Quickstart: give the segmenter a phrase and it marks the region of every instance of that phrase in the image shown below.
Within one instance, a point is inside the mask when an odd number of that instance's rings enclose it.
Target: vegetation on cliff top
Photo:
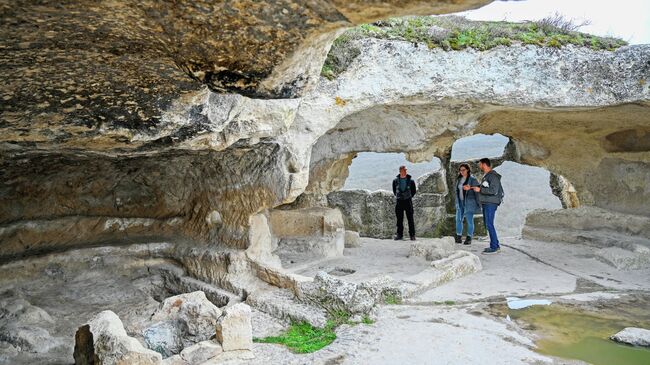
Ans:
[[[347,31],[335,41],[322,68],[321,75],[331,80],[344,71],[352,60],[359,54],[360,50],[348,46],[351,40],[369,37],[383,39],[410,41],[416,45],[424,45],[431,49],[439,48],[449,51],[471,48],[483,51],[499,46],[507,46],[518,44],[560,48],[566,45],[573,45],[590,48],[594,50],[606,50],[611,51],[628,44],[624,41],[614,38],[600,37],[576,31],[585,24],[576,24],[558,14],[538,21],[520,23],[485,21],[473,21],[457,16],[422,16],[388,19],[358,26]]]

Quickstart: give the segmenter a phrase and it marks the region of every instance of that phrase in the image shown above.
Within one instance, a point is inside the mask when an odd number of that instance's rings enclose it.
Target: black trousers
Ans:
[[[403,216],[405,211],[407,217],[409,229],[409,236],[414,237],[415,235],[415,227],[413,215],[413,208],[412,199],[400,200],[398,199],[396,203],[395,210],[396,215],[397,219],[397,237],[403,237],[403,230],[404,232],[403,223]]]

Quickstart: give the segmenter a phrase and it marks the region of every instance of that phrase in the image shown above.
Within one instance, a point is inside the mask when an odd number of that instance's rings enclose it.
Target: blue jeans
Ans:
[[[467,220],[467,237],[473,237],[474,231],[474,213],[466,211],[463,206],[456,206],[456,234],[461,237],[463,230],[463,219]]]
[[[495,249],[500,248],[499,242],[494,224],[495,217],[498,206],[497,204],[487,203],[482,204],[482,208],[484,223],[489,234],[490,240],[490,248]]]

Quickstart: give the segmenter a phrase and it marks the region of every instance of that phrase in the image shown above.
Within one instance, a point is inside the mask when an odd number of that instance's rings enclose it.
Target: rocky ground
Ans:
[[[504,245],[501,254],[488,256],[480,255],[483,270],[429,290],[398,305],[382,305],[376,312],[376,322],[370,325],[342,326],[337,331],[337,340],[330,346],[313,354],[303,355],[293,354],[280,345],[255,344],[253,351],[257,357],[249,364],[394,364],[398,363],[427,364],[577,364],[581,362],[541,355],[535,352],[535,341],[539,335],[522,324],[492,314],[487,310],[490,304],[505,302],[505,297],[539,298],[591,308],[602,306],[614,306],[617,301],[627,296],[650,292],[650,269],[623,271],[603,262],[593,254],[593,248],[585,245],[542,242],[515,238],[503,239]],[[362,249],[368,248],[367,261],[378,261],[374,244],[392,246],[396,263],[403,259],[400,255],[407,252],[408,242],[382,241],[362,238]],[[488,243],[479,240],[468,249],[478,254]],[[322,264],[325,268],[334,262],[330,261]]]
[[[491,307],[505,302],[507,297],[546,299],[554,303],[565,303],[597,311],[614,307],[630,298],[650,295],[650,269],[621,269],[603,259],[593,247],[580,244],[544,242],[506,236],[501,253],[487,256],[479,253],[488,243],[480,239],[470,246],[457,246],[453,248],[476,254],[480,259],[482,270],[445,282],[432,277],[433,288],[421,282],[419,290],[399,304],[381,304],[371,314],[372,324],[342,325],[336,329],[337,339],[330,345],[312,354],[295,354],[282,345],[255,343],[252,348],[255,359],[221,357],[218,363],[249,364],[396,364],[569,364],[578,363],[541,354],[536,351],[536,342],[541,336],[532,326],[508,318]],[[137,258],[135,249],[120,258],[98,260],[98,254],[109,252],[100,248],[77,252],[77,265],[86,270],[84,275],[75,277],[75,268],[58,265],[43,259],[13,265],[14,275],[5,275],[1,281],[3,292],[3,317],[13,323],[14,328],[4,322],[0,364],[66,364],[72,362],[72,346],[75,330],[100,311],[110,309],[119,315],[128,334],[143,342],[143,329],[151,325],[149,317],[159,309],[162,299],[183,288],[169,288],[169,271],[179,270],[166,260]],[[361,238],[355,248],[346,248],[343,257],[328,258],[288,268],[301,275],[312,276],[321,271],[353,283],[358,283],[388,274],[403,285],[436,270],[447,273],[454,270],[433,268],[429,262],[432,254],[418,257],[410,242]],[[290,324],[255,308],[255,302],[249,301],[253,307],[252,316],[253,336],[260,338],[281,333]],[[20,355],[6,343],[13,341],[12,334],[27,341],[23,345],[31,352]],[[642,306],[627,317],[650,318],[650,311]],[[416,243],[426,246],[441,240],[419,239]],[[46,276],[33,275],[43,266]],[[114,274],[117,267],[122,275]]]

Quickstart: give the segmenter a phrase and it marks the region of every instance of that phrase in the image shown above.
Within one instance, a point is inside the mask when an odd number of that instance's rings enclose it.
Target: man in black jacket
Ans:
[[[411,240],[415,240],[415,226],[413,216],[413,209],[412,198],[416,193],[416,187],[415,183],[407,173],[407,170],[405,166],[399,166],[399,174],[393,181],[392,185],[393,193],[396,198],[396,202],[395,211],[397,219],[397,232],[394,238],[396,240],[403,240],[403,216],[405,211],[407,217],[409,229],[409,235]]]

